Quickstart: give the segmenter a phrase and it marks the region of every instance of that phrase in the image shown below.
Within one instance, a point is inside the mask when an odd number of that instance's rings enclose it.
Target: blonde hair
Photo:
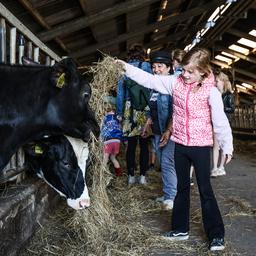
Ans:
[[[180,49],[176,48],[178,49],[174,49],[171,53],[171,59],[174,60],[175,60],[179,63],[181,63],[184,56],[185,56],[186,52],[184,50]]]
[[[230,81],[227,75],[224,73],[220,71],[218,72],[213,73],[215,74],[215,80],[217,80],[217,79],[221,81],[223,81],[224,85],[223,87],[223,91],[224,93],[230,91],[228,92],[232,92],[232,86]]]
[[[193,48],[188,52],[186,53],[182,60],[181,65],[184,66],[190,64],[192,65],[198,70],[205,75],[203,76],[206,77],[210,74],[212,70],[210,64],[210,53],[207,49],[201,48]]]

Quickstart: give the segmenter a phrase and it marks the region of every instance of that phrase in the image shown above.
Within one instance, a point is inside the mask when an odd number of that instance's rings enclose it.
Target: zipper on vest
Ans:
[[[190,138],[188,130],[189,126],[189,122],[188,117],[189,113],[188,108],[188,100],[190,92],[192,88],[192,87],[190,84],[186,97],[186,103],[185,107],[186,119],[185,126],[186,124],[186,133],[187,141],[186,145],[189,145]]]

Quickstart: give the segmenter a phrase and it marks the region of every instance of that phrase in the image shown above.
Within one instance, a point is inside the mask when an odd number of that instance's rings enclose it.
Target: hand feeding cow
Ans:
[[[0,171],[7,164],[13,154],[22,146],[27,143],[41,138],[45,135],[64,134],[87,141],[91,130],[97,137],[99,133],[99,127],[93,113],[88,104],[91,92],[89,84],[86,81],[79,73],[72,59],[67,58],[61,61],[52,67],[38,66],[34,67],[30,66],[22,66],[0,65],[0,79],[1,83],[0,90],[0,132],[1,136],[0,153]],[[79,197],[76,201],[74,208],[80,208],[84,206],[83,199]],[[84,199],[89,200],[89,197]],[[84,196],[82,192],[81,196]]]

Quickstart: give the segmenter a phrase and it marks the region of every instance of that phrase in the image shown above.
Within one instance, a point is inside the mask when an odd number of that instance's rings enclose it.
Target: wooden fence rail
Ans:
[[[55,61],[59,61],[61,58],[51,50],[25,26],[7,9],[0,2],[0,63],[18,64],[22,64],[22,57],[25,56],[41,64],[46,65],[53,65]],[[24,169],[24,153],[22,149],[19,149],[17,153],[13,155],[10,161],[6,166],[0,176],[0,183],[4,182],[11,178],[13,179],[19,173]]]

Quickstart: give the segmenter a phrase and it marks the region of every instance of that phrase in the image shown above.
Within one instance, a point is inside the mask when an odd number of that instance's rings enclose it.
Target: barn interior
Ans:
[[[256,86],[255,80],[256,62],[255,54],[256,50],[256,33],[255,26],[256,4],[254,0],[215,0],[211,1],[201,0],[177,0],[173,1],[163,0],[108,0],[102,1],[96,0],[92,1],[82,0],[77,1],[59,0],[42,1],[32,0],[1,0],[1,4],[9,10],[37,37],[47,46],[59,56],[70,56],[74,58],[79,66],[87,66],[100,59],[103,53],[121,58],[125,58],[127,50],[132,43],[141,43],[149,52],[163,48],[172,49],[179,48],[188,50],[196,46],[205,47],[211,51],[212,65],[226,70],[233,84],[233,89],[239,98],[239,104],[246,105],[255,104]],[[44,62],[43,55],[40,61]]]
[[[198,46],[207,48],[211,53],[211,62],[214,67],[222,69],[230,78],[236,98],[236,109],[232,119],[233,133],[242,136],[248,136],[252,142],[256,135],[256,26],[255,22],[256,12],[256,0],[250,0],[108,0],[0,0],[0,48],[3,49],[3,35],[6,36],[6,56],[0,50],[0,61],[8,63],[20,63],[19,48],[24,47],[24,55],[43,65],[49,65],[66,56],[74,58],[78,66],[83,69],[102,59],[103,54],[125,59],[128,48],[134,43],[139,43],[143,45],[148,53],[164,48],[171,50],[178,48],[188,50]],[[12,176],[21,172],[24,161],[21,150],[12,159],[6,168],[0,182],[3,186],[0,209],[1,228],[8,224],[8,229],[1,233],[1,248],[8,248],[9,252],[16,252],[21,244],[24,244],[35,230],[35,226],[42,220],[49,210],[54,210],[60,199],[53,191],[38,181],[25,181],[25,185],[19,186],[10,186],[7,194],[5,188],[10,172]],[[11,42],[15,42],[16,46],[15,53],[16,59],[11,55],[12,49]],[[15,26],[17,29],[14,40],[12,30]],[[9,200],[15,194],[15,200]],[[247,175],[238,173],[239,177]],[[18,241],[14,247],[13,240]],[[3,32],[6,27],[6,35]],[[251,164],[251,169],[255,168]]]

